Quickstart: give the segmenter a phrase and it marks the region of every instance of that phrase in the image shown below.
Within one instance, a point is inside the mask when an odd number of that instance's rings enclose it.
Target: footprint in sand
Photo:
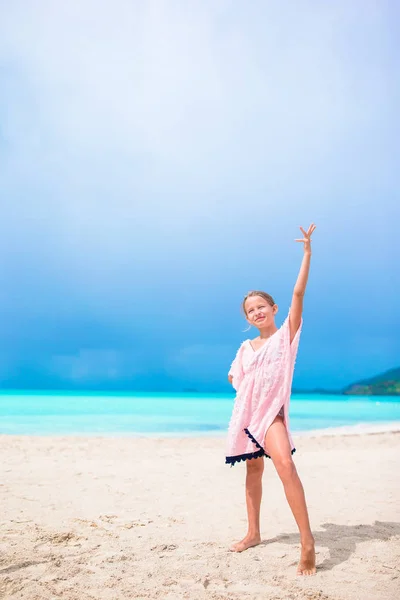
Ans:
[[[222,592],[225,594],[228,588],[229,587],[227,582],[221,579],[215,578],[215,579],[210,576],[206,575],[195,579],[179,579],[179,587],[182,589],[193,589],[202,590],[200,589],[208,590],[208,592]],[[226,597],[224,594],[224,599]]]
[[[86,525],[93,528],[97,528],[99,527],[97,523],[93,521],[85,519],[77,518],[73,519],[73,521],[78,523]]]
[[[185,519],[184,518],[168,517],[168,522],[172,524],[183,524],[185,523]]]
[[[43,534],[38,536],[37,540],[41,542],[42,544],[48,542],[59,545],[60,544],[67,544],[72,541],[78,541],[76,540],[86,539],[78,536],[72,532],[58,532],[54,533]]]
[[[172,551],[177,549],[178,547],[177,545],[171,544],[165,545],[167,544],[159,544],[161,545],[157,545],[151,548],[151,551],[161,552],[168,551]]]
[[[216,542],[208,541],[209,542],[204,542],[196,543],[195,546],[197,548],[208,547],[217,546],[217,544]]]
[[[101,520],[101,521],[113,524],[116,519],[118,519],[118,515],[100,515],[99,520]]]
[[[119,527],[127,529],[131,529],[135,527],[143,527],[148,525],[152,523],[154,521],[150,520],[134,520],[136,521],[127,522],[120,525],[119,526]]]

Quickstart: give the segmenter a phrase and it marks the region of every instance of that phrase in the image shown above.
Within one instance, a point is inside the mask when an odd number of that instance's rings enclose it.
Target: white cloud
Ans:
[[[383,8],[371,2],[324,4],[309,2],[283,4],[272,2],[241,6],[228,1],[148,2],[76,0],[64,2],[18,0],[3,7],[0,22],[0,59],[3,65],[3,159],[0,171],[4,195],[15,205],[8,209],[17,224],[27,218],[53,230],[60,260],[68,260],[82,277],[93,278],[99,254],[105,257],[105,268],[118,269],[133,260],[139,250],[141,261],[154,256],[161,242],[174,257],[187,255],[187,248],[200,248],[206,235],[216,240],[220,230],[226,230],[228,247],[251,218],[288,219],[288,212],[316,214],[320,206],[320,194],[332,176],[330,162],[340,160],[344,144],[353,148],[363,144],[364,164],[371,164],[363,137],[390,96],[391,74],[381,42],[387,34]],[[365,65],[365,41],[373,52]]]
[[[173,181],[179,169],[184,180],[187,173],[213,179],[241,164],[246,170],[254,160],[275,174],[307,162],[307,152],[329,152],[350,125],[356,127],[370,118],[383,94],[379,84],[386,73],[374,72],[374,82],[365,74],[357,31],[364,30],[364,35],[386,33],[376,4],[355,3],[364,9],[360,12],[346,3],[316,7],[315,3],[288,4],[289,12],[273,2],[251,8],[243,15],[239,7],[227,2],[129,2],[118,0],[113,3],[76,0],[60,3],[43,0],[36,2],[17,1],[3,9],[1,32],[1,60],[21,81],[25,98],[11,113],[6,137],[20,149],[25,132],[20,130],[18,124],[24,105],[33,118],[29,141],[55,169],[60,168],[58,161],[84,161],[82,171],[93,162],[102,165],[104,160],[120,169],[119,160],[133,161],[124,168],[124,183],[136,185],[138,175],[162,177],[168,185],[168,170],[172,170]],[[353,61],[347,56],[353,39]],[[360,94],[368,94],[360,108]],[[358,77],[357,92],[354,87],[354,77]]]
[[[209,299],[214,293],[228,305],[224,289],[238,297],[247,287],[275,285],[290,294],[299,256],[291,245],[298,225],[315,219],[319,226],[310,292],[323,298],[325,310],[336,314],[337,289],[344,289],[358,307],[361,280],[366,275],[384,295],[381,264],[393,261],[388,241],[394,238],[395,217],[389,221],[387,205],[398,196],[398,170],[393,169],[398,151],[396,91],[398,62],[390,4],[371,1],[233,2],[226,0],[114,0],[70,0],[66,2],[16,0],[0,5],[0,192],[3,212],[0,251],[8,260],[7,272],[0,270],[2,288],[12,292],[0,300],[43,319],[50,307],[44,302],[47,286],[52,289],[51,307],[58,293],[72,318],[78,305],[101,326],[103,322],[151,331],[170,323],[184,329],[193,299],[207,310],[219,312],[219,304]],[[193,347],[176,356],[168,368],[192,370],[192,365],[210,365],[225,348]],[[90,376],[94,358],[84,353],[59,359],[58,367],[78,377]],[[123,364],[113,353],[96,357],[110,375]],[[154,297],[162,303],[151,321]],[[379,222],[373,243],[366,233]],[[185,295],[177,309],[175,298],[184,289]]]

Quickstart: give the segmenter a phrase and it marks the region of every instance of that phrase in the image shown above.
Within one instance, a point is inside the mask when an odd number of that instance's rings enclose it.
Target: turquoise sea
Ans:
[[[203,394],[97,393],[1,392],[0,397],[0,433],[19,435],[65,435],[74,434],[97,435],[218,435],[226,432],[234,400],[233,395]],[[305,431],[361,424],[400,422],[400,397],[362,397],[323,395],[310,395],[293,395],[290,414],[292,431]]]

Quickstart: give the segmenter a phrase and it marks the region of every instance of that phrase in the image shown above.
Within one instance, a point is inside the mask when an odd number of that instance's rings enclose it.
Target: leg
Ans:
[[[298,575],[311,575],[316,572],[315,563],[315,552],[314,539],[311,531],[303,487],[292,459],[291,454],[291,450],[286,428],[282,418],[278,415],[268,430],[265,439],[265,446],[266,452],[270,455],[275,467],[284,487],[285,494],[299,529],[302,549],[301,556],[297,571]]]
[[[260,531],[260,509],[262,493],[262,478],[264,467],[264,459],[262,458],[251,459],[246,461],[246,501],[248,520],[248,531],[244,539],[231,547],[231,551],[237,552],[241,552],[249,548],[257,545],[261,542]]]

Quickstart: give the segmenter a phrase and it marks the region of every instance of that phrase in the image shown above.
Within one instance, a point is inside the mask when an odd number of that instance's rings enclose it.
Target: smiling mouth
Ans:
[[[256,323],[257,322],[264,319],[264,317],[260,317],[256,319]]]

